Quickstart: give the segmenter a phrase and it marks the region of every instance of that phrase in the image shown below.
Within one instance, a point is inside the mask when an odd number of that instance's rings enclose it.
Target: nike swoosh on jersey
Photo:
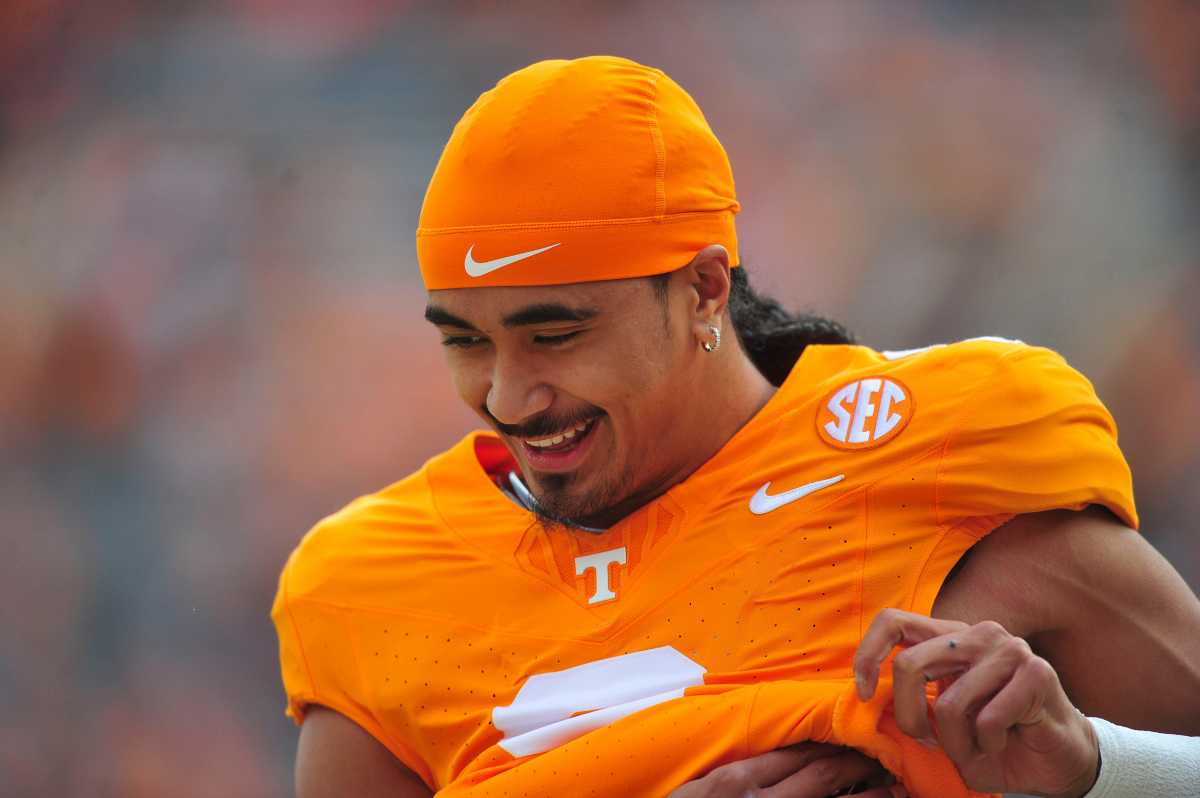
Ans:
[[[757,515],[764,515],[786,505],[839,482],[844,479],[844,474],[840,474],[833,477],[808,483],[787,491],[774,495],[768,493],[771,483],[765,483],[750,500],[749,507],[750,511]]]
[[[491,260],[479,262],[473,259],[473,245],[469,248],[464,260],[465,272],[472,277],[481,277],[499,269],[542,253],[560,245],[561,241],[541,248]]]

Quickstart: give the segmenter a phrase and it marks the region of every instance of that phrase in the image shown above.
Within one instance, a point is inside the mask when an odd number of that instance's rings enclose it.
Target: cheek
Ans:
[[[675,401],[676,388],[673,379],[674,354],[672,347],[673,341],[663,340],[639,341],[637,345],[629,347],[610,363],[609,393],[612,401],[620,405],[630,416],[634,426],[643,427],[648,423],[657,423],[660,405]]]
[[[638,423],[656,437],[669,437],[677,425],[680,407],[694,398],[694,384],[690,366],[679,349],[678,337],[659,341],[657,349],[647,353],[641,363],[645,368],[636,378],[634,399],[638,408]]]
[[[680,340],[678,335],[665,336],[656,328],[653,334],[649,334],[638,340],[629,358],[629,367],[643,382],[646,387],[661,386],[672,381],[679,369],[679,348]]]
[[[485,404],[489,387],[489,370],[486,365],[452,354],[447,357],[447,362],[455,388],[461,399],[472,409],[476,411]]]

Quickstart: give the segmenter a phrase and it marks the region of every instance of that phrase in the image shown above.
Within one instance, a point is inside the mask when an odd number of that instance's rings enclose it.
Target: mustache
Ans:
[[[536,438],[544,438],[572,428],[577,425],[590,422],[605,415],[604,411],[594,406],[588,406],[568,414],[543,413],[517,425],[512,425],[501,422],[484,405],[483,412],[498,431],[511,437]]]

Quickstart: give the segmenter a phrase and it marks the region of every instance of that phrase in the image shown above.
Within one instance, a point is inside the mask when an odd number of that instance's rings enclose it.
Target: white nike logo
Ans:
[[[840,474],[833,477],[808,483],[776,495],[772,495],[768,493],[771,482],[764,484],[750,500],[750,511],[757,515],[764,515],[808,495],[844,480],[844,474]]]
[[[464,264],[466,272],[470,277],[481,277],[493,271],[534,256],[560,245],[560,242],[537,249],[500,258],[481,262],[475,261],[472,256],[474,244],[469,248],[466,254]]]

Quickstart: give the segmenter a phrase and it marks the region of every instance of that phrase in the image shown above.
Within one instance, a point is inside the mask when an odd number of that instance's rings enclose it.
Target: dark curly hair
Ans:
[[[791,313],[776,299],[758,293],[750,284],[746,267],[731,269],[731,287],[728,305],[739,343],[759,371],[775,386],[781,385],[808,344],[850,344],[855,342],[853,334],[840,323],[820,316],[802,313]]]

